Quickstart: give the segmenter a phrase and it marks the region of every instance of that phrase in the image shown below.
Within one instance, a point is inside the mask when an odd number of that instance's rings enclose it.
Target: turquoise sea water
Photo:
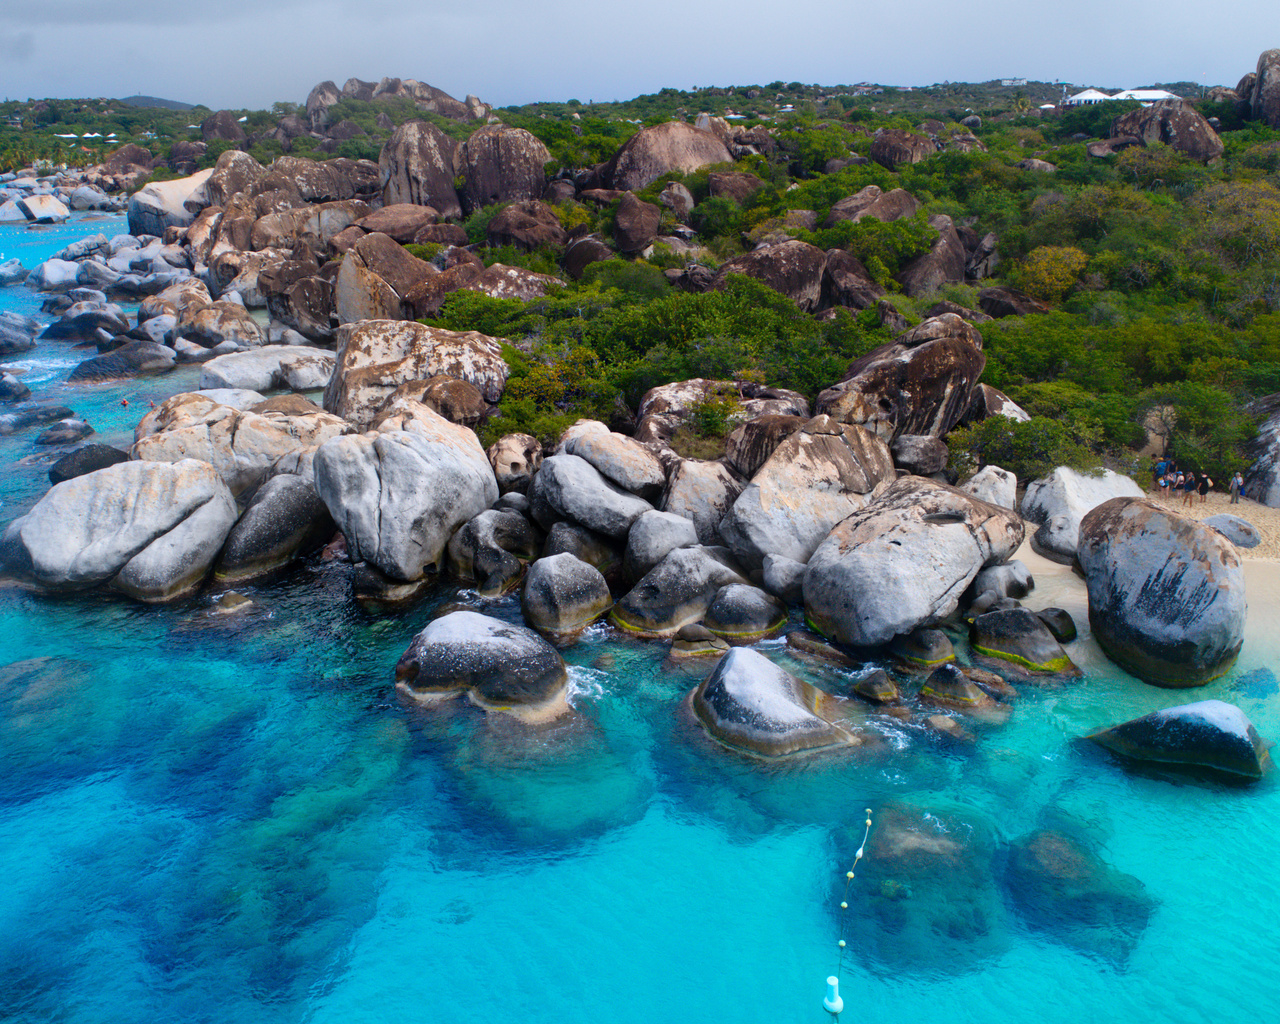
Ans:
[[[691,678],[662,669],[665,650],[595,628],[571,651],[575,716],[551,731],[528,731],[456,703],[430,713],[405,710],[391,691],[393,663],[440,603],[459,599],[517,621],[514,598],[487,604],[443,586],[409,611],[371,612],[351,600],[346,566],[316,562],[245,591],[257,604],[245,617],[211,618],[211,593],[162,609],[95,595],[53,599],[0,588],[0,1019],[19,1021],[516,1021],[544,1024],[665,1021],[823,1022],[823,981],[836,965],[837,897],[849,854],[838,833],[897,800],[987,822],[999,844],[990,866],[995,897],[983,942],[913,934],[900,942],[866,927],[876,866],[866,861],[851,890],[850,947],[841,979],[847,1019],[1057,1023],[1104,1015],[1114,1022],[1191,1022],[1267,1013],[1280,1002],[1275,929],[1280,891],[1272,866],[1280,816],[1276,783],[1236,786],[1131,772],[1074,740],[1088,730],[1186,700],[1214,696],[1239,703],[1265,737],[1280,738],[1280,704],[1272,681],[1280,635],[1259,607],[1272,570],[1250,573],[1259,590],[1239,668],[1193,696],[1149,688],[1112,668],[1086,635],[1068,648],[1087,678],[1065,689],[1025,690],[1007,726],[978,727],[975,748],[946,747],[890,719],[867,719],[884,742],[868,752],[769,768],[710,746],[679,712]],[[1066,929],[1029,927],[1001,885],[1000,849],[1045,822],[1067,820],[1093,840],[1108,863],[1138,878],[1158,905],[1126,958],[1106,957],[1065,943]],[[194,370],[151,381],[69,388],[60,382],[83,354],[44,342],[29,359],[15,360],[38,398],[72,406],[109,442],[124,443],[150,399],[195,386]],[[26,510],[48,486],[32,432],[0,439],[0,524]],[[124,231],[120,219],[35,233],[0,226],[0,251],[30,266],[88,230]],[[1080,583],[1058,575],[1032,594],[1031,607],[1063,604],[1087,627]],[[762,650],[832,692],[848,684],[845,673],[792,660],[776,640]],[[0,290],[0,308],[32,313],[40,303],[23,288]]]

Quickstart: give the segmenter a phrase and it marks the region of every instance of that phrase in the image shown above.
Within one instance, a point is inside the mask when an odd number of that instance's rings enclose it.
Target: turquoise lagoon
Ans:
[[[765,767],[711,747],[679,714],[691,678],[662,669],[665,651],[596,627],[572,650],[573,721],[533,734],[458,704],[428,714],[401,707],[391,689],[394,662],[439,604],[457,599],[517,621],[516,599],[487,603],[443,585],[407,611],[371,612],[351,600],[347,566],[314,562],[245,591],[257,604],[246,616],[211,617],[212,593],[158,609],[95,594],[53,599],[0,588],[0,939],[0,1020],[69,1022],[516,1021],[543,1024],[664,1021],[823,1022],[824,980],[836,965],[837,897],[846,867],[835,834],[893,800],[985,818],[1004,844],[1047,822],[1072,821],[1115,867],[1140,879],[1157,907],[1126,957],[1106,957],[1069,945],[1055,928],[1030,928],[1006,896],[996,900],[987,941],[941,963],[925,937],[917,948],[851,943],[842,974],[843,1020],[1073,1023],[1100,1015],[1113,1022],[1194,1022],[1273,1013],[1280,1000],[1277,858],[1280,800],[1274,781],[1241,787],[1131,771],[1075,742],[1086,731],[1192,698],[1217,697],[1239,703],[1265,737],[1280,738],[1275,565],[1250,565],[1250,637],[1232,675],[1191,695],[1148,688],[1110,666],[1085,631],[1070,650],[1087,677],[1069,688],[1024,691],[1007,726],[981,729],[974,749],[947,748],[889,719],[868,722],[885,740],[878,752]],[[38,399],[69,405],[98,428],[97,440],[124,445],[148,401],[196,385],[191,369],[156,380],[70,388],[63,381],[84,353],[47,342],[14,361]],[[24,512],[47,487],[47,462],[28,432],[0,439],[0,524]],[[0,251],[30,266],[89,231],[124,231],[121,218],[33,232],[0,227]],[[1057,572],[1032,595],[1031,606],[1064,605],[1087,627],[1081,584]],[[849,675],[792,660],[776,640],[762,650],[823,687],[839,692]],[[34,314],[40,302],[23,288],[0,291],[0,307]],[[857,879],[849,913],[864,921],[872,883]]]

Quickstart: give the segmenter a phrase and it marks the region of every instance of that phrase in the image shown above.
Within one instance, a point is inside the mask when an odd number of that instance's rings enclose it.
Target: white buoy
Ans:
[[[827,994],[823,1001],[824,1008],[833,1015],[841,1013],[843,1009],[843,1001],[839,993],[839,979],[835,976],[829,976],[827,979]]]

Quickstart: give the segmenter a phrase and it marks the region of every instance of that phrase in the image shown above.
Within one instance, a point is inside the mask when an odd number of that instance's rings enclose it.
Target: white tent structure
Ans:
[[[1156,102],[1169,99],[1181,99],[1177,95],[1167,91],[1154,89],[1124,90],[1112,95],[1090,88],[1067,98],[1061,103],[1065,107],[1070,107],[1095,104],[1112,101],[1136,101],[1148,107]]]

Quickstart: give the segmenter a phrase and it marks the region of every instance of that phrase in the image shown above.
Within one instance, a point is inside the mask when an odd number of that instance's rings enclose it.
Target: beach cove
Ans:
[[[862,1015],[922,1016],[945,1004],[959,1020],[1072,1021],[1104,1004],[1120,1020],[1185,1020],[1270,1006],[1278,995],[1265,934],[1280,904],[1280,888],[1265,870],[1279,801],[1273,778],[1249,787],[1132,770],[1076,741],[1090,731],[1192,698],[1235,702],[1267,739],[1280,736],[1275,674],[1280,577],[1272,518],[1237,507],[1265,536],[1257,559],[1243,553],[1249,609],[1243,652],[1230,674],[1190,693],[1161,690],[1127,676],[1106,659],[1090,636],[1084,585],[1068,568],[1019,550],[1037,582],[1025,605],[1066,608],[1081,630],[1066,649],[1085,677],[1062,687],[1024,689],[1007,724],[980,732],[972,748],[936,742],[886,720],[877,752],[766,765],[709,744],[678,713],[694,678],[665,668],[666,648],[596,624],[569,650],[571,718],[549,731],[529,731],[457,701],[438,714],[403,706],[392,690],[395,661],[438,608],[455,601],[515,624],[522,620],[518,595],[491,600],[442,583],[399,612],[373,610],[352,599],[348,565],[311,558],[272,581],[236,588],[255,604],[240,616],[214,616],[216,589],[161,607],[99,593],[46,598],[13,586],[0,591],[0,725],[4,763],[0,858],[9,882],[0,901],[1,1008],[13,1019],[115,1020],[123,1007],[145,1020],[383,1020],[389,1015],[563,1021],[725,1016],[748,1021],[822,1020],[822,981],[835,968],[839,896],[848,864],[842,826],[904,803],[989,830],[993,847],[979,909],[954,936],[870,928],[851,941],[841,980],[847,1009]],[[1149,912],[1142,927],[1046,928],[1007,885],[1007,848],[1046,825],[1084,837],[1105,863],[1141,882]],[[196,386],[196,367],[142,380],[70,386],[64,380],[82,355],[45,341],[16,365],[36,398],[66,404],[94,425],[97,441],[126,445],[149,403]],[[5,523],[26,511],[47,488],[47,459],[20,433],[3,439]],[[83,234],[125,230],[121,218],[30,233],[4,226],[0,250],[33,265]],[[848,686],[852,673],[795,657],[780,636],[756,649],[829,692]],[[870,919],[903,894],[867,860],[848,902]],[[1,308],[36,316],[40,301],[23,287],[0,290]],[[1168,964],[1183,961],[1193,936],[1197,970],[1171,974]],[[954,892],[910,896],[944,903]]]

